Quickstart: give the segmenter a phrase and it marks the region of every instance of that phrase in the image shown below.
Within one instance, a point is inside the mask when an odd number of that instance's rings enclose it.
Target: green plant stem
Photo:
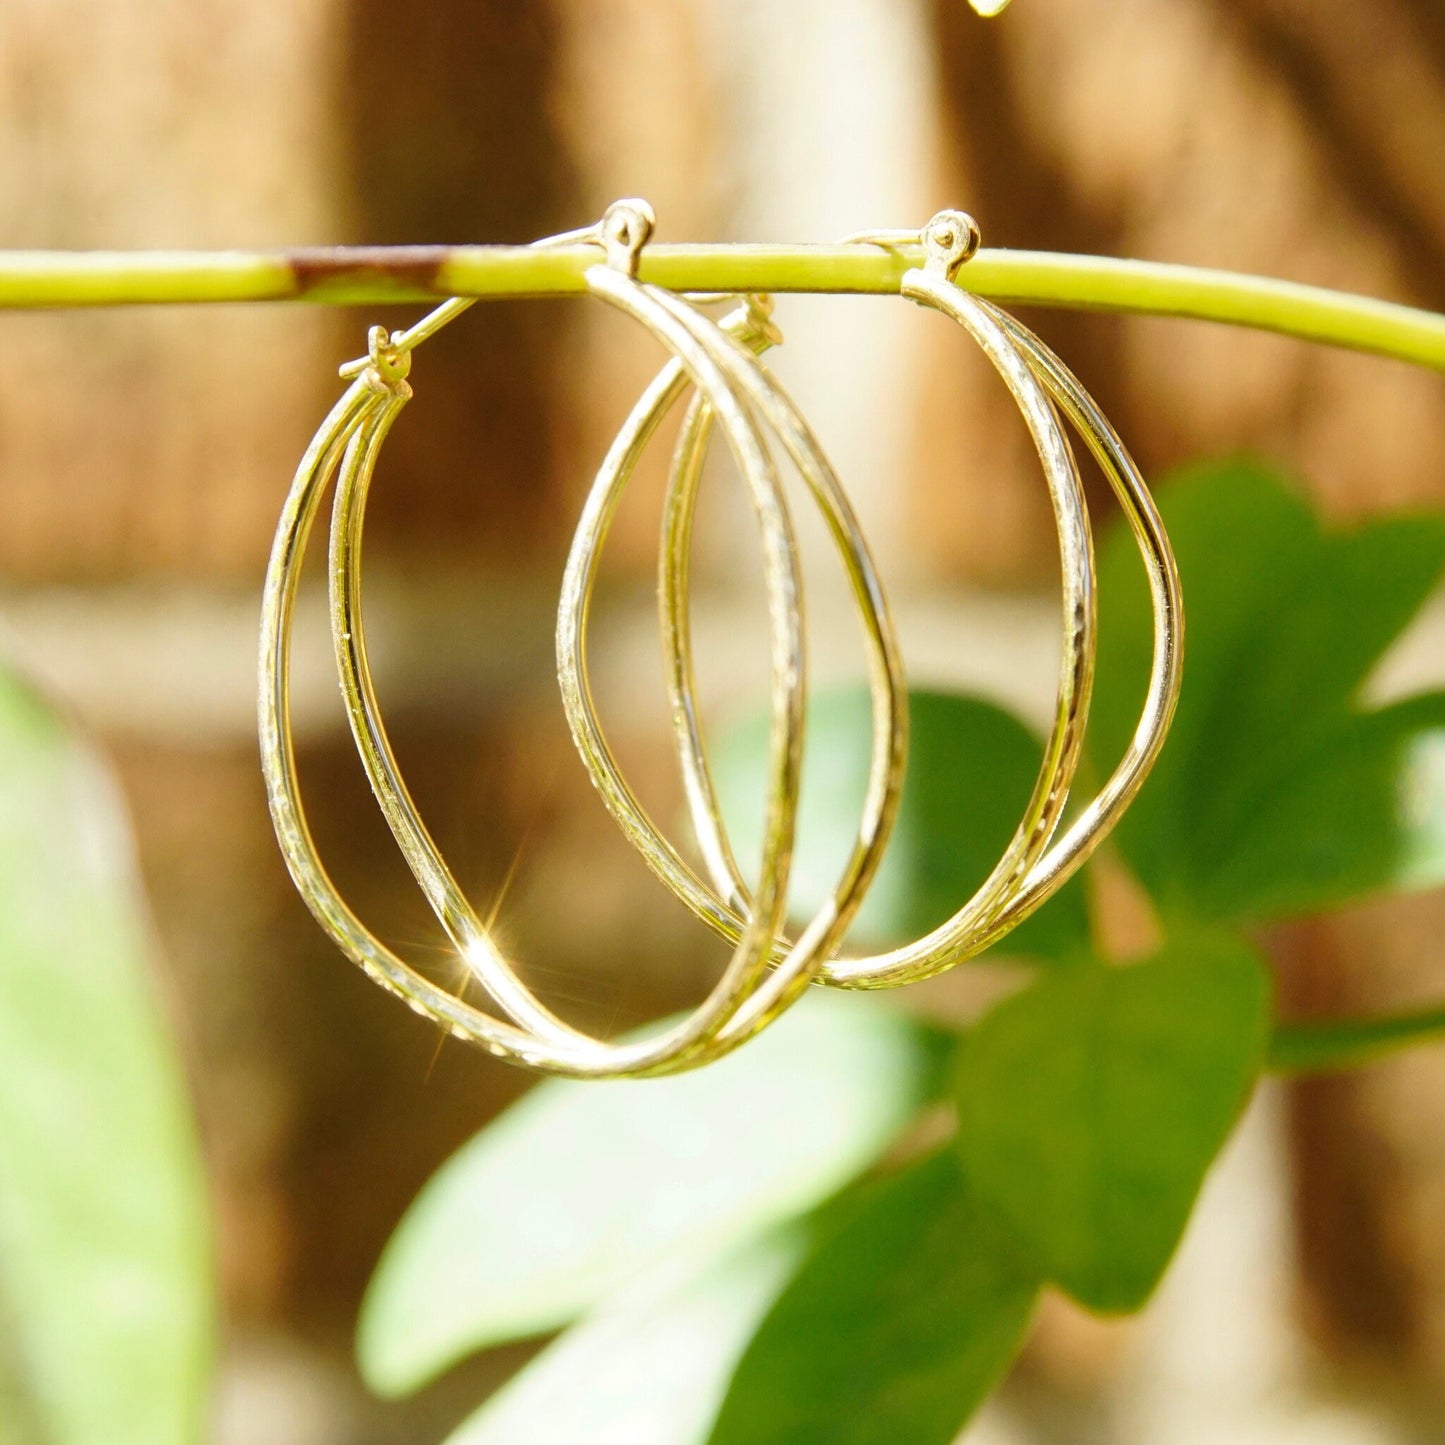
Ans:
[[[202,253],[0,252],[0,309],[132,304],[305,300],[350,305],[429,301],[452,295],[488,297],[559,295],[583,291],[583,272],[599,261],[596,247],[583,245],[555,248],[459,246]],[[1445,316],[1414,308],[1274,279],[1160,263],[1039,252],[983,250],[959,272],[962,285],[988,297],[1044,305],[1214,320],[1375,353],[1445,371]],[[641,277],[680,291],[829,291],[884,294],[896,291],[902,272],[919,259],[915,248],[885,251],[873,246],[714,246],[650,244],[642,256]]]
[[[1277,1027],[1269,1050],[1268,1067],[1274,1072],[1291,1076],[1339,1071],[1364,1065],[1416,1043],[1445,1038],[1445,1005],[1401,1014],[1309,1024],[1292,1024]]]

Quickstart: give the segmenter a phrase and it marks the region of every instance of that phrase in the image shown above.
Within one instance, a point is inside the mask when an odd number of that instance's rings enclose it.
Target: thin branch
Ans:
[[[1407,1013],[1370,1018],[1340,1020],[1316,1024],[1296,1024],[1277,1026],[1269,1051],[1268,1066],[1275,1073],[1299,1075],[1333,1072],[1363,1066],[1416,1043],[1445,1039],[1445,1005]]]
[[[457,246],[206,253],[0,252],[0,309],[137,304],[300,300],[341,305],[423,302],[449,296],[507,297],[575,294],[584,290],[583,273],[599,261],[596,248],[584,246],[555,248]],[[1191,318],[1229,323],[1374,353],[1445,371],[1445,314],[1274,279],[1167,264],[1042,252],[983,250],[958,273],[961,285],[992,298],[1061,307]],[[679,291],[894,292],[917,253],[883,251],[871,246],[715,246],[649,245],[642,258],[641,277]]]

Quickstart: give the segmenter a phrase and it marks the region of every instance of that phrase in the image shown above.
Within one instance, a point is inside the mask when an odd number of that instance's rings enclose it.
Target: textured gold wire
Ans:
[[[307,450],[278,526],[263,599],[260,706],[263,765],[276,830],[292,876],[316,917],[351,958],[420,1013],[498,1055],[549,1072],[592,1078],[645,1075],[692,1067],[735,1047],[788,1006],[841,938],[878,863],[896,808],[901,775],[901,719],[905,708],[895,648],[876,683],[882,703],[881,780],[870,795],[870,828],[836,893],[774,971],[768,972],[785,910],[801,762],[805,672],[800,580],[790,517],[749,399],[757,389],[739,388],[740,364],[720,332],[670,295],[635,280],[637,254],[653,228],[646,203],[626,202],[612,206],[600,226],[538,244],[594,240],[606,247],[608,262],[587,272],[588,291],[640,321],[674,353],[675,395],[689,379],[716,412],[749,489],[762,535],[772,643],[773,719],[763,862],[752,908],[724,974],[704,1002],[679,1024],[649,1038],[620,1045],[590,1038],[555,1017],[525,987],[456,883],[409,796],[385,732],[368,662],[361,605],[361,548],[365,501],[382,442],[412,392],[406,380],[412,348],[466,309],[470,302],[447,302],[406,333],[372,328],[368,358],[342,369],[357,378]],[[296,775],[289,716],[289,646],[301,557],[325,488],[338,470],[329,562],[333,640],[350,724],[366,772],[403,855],[461,959],[512,1022],[505,1023],[443,991],[397,957],[361,924],[330,883],[306,826]],[[619,493],[655,428],[621,433],[600,470],[595,494]]]
[[[1020,404],[1041,454],[1059,528],[1063,574],[1064,650],[1054,724],[1035,789],[1015,837],[987,880],[951,919],[919,940],[877,955],[831,959],[820,974],[823,982],[860,989],[890,986],[934,975],[988,947],[1045,902],[1101,844],[1141,785],[1166,737],[1181,681],[1183,612],[1177,570],[1164,528],[1142,477],[1118,436],[1072,373],[1037,337],[1004,312],[952,285],[953,274],[977,249],[980,237],[972,217],[943,211],[921,232],[884,232],[848,240],[925,245],[927,266],[904,275],[901,294],[953,317],[976,337]],[[1144,559],[1154,613],[1154,645],[1145,703],[1131,743],[1111,777],[1057,840],[1053,839],[1076,767],[1086,719],[1095,648],[1092,548],[1077,474],[1050,407],[1036,394],[1039,382],[1083,438],[1116,492]],[[651,860],[667,859],[664,882],[723,937],[734,937],[751,903],[728,841],[698,722],[689,607],[690,538],[701,469],[711,423],[705,398],[698,397],[686,417],[666,498],[659,595],[666,668],[674,730],[690,814],[712,887],[700,883],[664,841],[652,835],[641,843]],[[583,749],[598,785],[629,836],[638,837],[641,825],[605,747]],[[596,728],[595,716],[572,725]]]
[[[823,953],[822,971],[874,875],[895,816],[902,776],[907,718],[906,689],[893,623],[872,558],[854,513],[818,443],[787,396],[753,358],[750,349],[776,339],[753,305],[734,315],[725,326],[730,374],[781,442],[816,501],[839,548],[858,609],[870,670],[874,715],[872,760],[860,827],[841,878],[796,946],[815,946]],[[608,808],[651,867],[672,888],[707,898],[706,888],[651,821],[623,779],[600,724],[590,690],[585,647],[587,608],[617,493],[606,490],[600,477],[579,524],[564,580],[558,626],[558,663],[564,704],[575,742]],[[650,435],[677,397],[676,389],[663,390],[669,373],[665,370],[624,424],[623,436],[635,430]],[[679,313],[700,336],[707,323],[675,301]],[[749,338],[750,346],[731,337],[728,328]]]

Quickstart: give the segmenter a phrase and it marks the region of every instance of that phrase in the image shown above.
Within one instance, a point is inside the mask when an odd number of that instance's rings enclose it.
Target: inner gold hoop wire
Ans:
[[[1142,784],[1166,737],[1181,683],[1183,615],[1179,578],[1171,547],[1145,482],[1116,432],[1072,373],[1040,339],[1007,314],[951,284],[946,254],[930,269],[909,271],[902,281],[902,294],[951,316],[975,335],[1019,401],[1040,449],[1059,525],[1064,576],[1065,648],[1053,730],[1030,804],[1012,842],[987,880],[952,918],[919,940],[879,955],[831,959],[820,974],[822,982],[859,989],[892,986],[934,975],[983,950],[1047,901],[1101,844]],[[1054,463],[1062,439],[1049,451],[1039,439],[1053,437],[1026,385],[1022,399],[1010,357],[1060,405],[1109,479],[1142,553],[1154,611],[1154,642],[1149,685],[1135,734],[1112,776],[1051,847],[1081,743],[1094,660],[1093,566],[1086,519],[1070,546],[1068,498],[1084,509],[1076,471],[1067,459],[1074,486],[1064,488]],[[734,936],[752,905],[726,836],[698,720],[691,641],[688,578],[692,521],[711,421],[705,397],[696,398],[690,409],[676,455],[666,504],[660,585],[662,629],[674,731],[691,818],[713,886],[700,883],[667,842],[653,832],[643,851],[673,893],[725,938]],[[646,819],[633,805],[585,689],[571,726],[601,791],[629,836],[636,836]]]
[[[359,606],[361,524],[366,493],[381,444],[410,392],[396,355],[378,354],[373,333],[373,361],[329,416],[303,459],[278,527],[263,602],[260,708],[263,763],[276,831],[293,878],[317,918],[353,961],[419,1012],[489,1051],[538,1069],[581,1077],[640,1075],[692,1067],[737,1046],[783,1010],[812,979],[824,955],[835,948],[876,868],[896,811],[901,768],[901,731],[895,724],[906,708],[892,635],[880,624],[886,661],[874,684],[887,697],[877,742],[870,819],[839,888],[774,971],[768,972],[785,905],[801,760],[804,674],[800,587],[792,528],[769,455],[750,413],[718,365],[714,337],[688,326],[674,297],[635,282],[636,234],[651,227],[635,227],[625,272],[599,265],[587,273],[588,290],[640,320],[674,352],[679,378],[690,379],[719,411],[732,449],[749,485],[763,534],[773,645],[773,721],[768,814],[759,907],[741,933],[736,953],[709,997],[679,1025],[637,1043],[611,1044],[585,1037],[552,1015],[522,985],[455,883],[405,790],[380,719],[367,661]],[[301,555],[326,486],[339,463],[341,471],[333,517],[331,560],[333,634],[354,737],[379,801],[410,867],[463,959],[520,1029],[501,1022],[444,992],[395,956],[361,924],[330,883],[309,835],[299,795],[289,721],[289,644]],[[634,467],[649,433],[615,442],[601,471]],[[393,343],[424,338],[466,308],[451,301]],[[603,225],[614,262],[615,206]]]

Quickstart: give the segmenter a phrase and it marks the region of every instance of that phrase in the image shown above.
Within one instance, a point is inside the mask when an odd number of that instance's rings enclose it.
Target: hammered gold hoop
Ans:
[[[932,976],[981,951],[1013,928],[1056,892],[1102,842],[1140,787],[1164,741],[1178,696],[1182,655],[1182,603],[1174,557],[1146,485],[1122,442],[1077,379],[1033,333],[998,308],[958,288],[952,277],[979,246],[978,226],[962,212],[941,212],[922,232],[875,233],[847,239],[887,245],[923,243],[927,263],[903,276],[901,294],[953,318],[973,336],[1006,383],[1024,415],[1044,467],[1060,539],[1064,644],[1053,727],[1024,817],[992,873],[951,919],[918,940],[877,955],[830,959],[819,975],[826,983],[853,988],[886,987]],[[1154,611],[1154,649],[1146,701],[1129,747],[1106,784],[1056,840],[1082,746],[1096,650],[1093,554],[1082,488],[1054,407],[1061,408],[1110,480],[1144,557]],[[689,613],[689,544],[699,479],[712,419],[706,398],[699,396],[689,411],[669,482],[660,584],[662,628],[674,731],[691,818],[711,884],[701,884],[661,838],[644,839],[651,858],[669,861],[663,879],[679,898],[724,937],[735,937],[752,904],[728,842],[698,722]],[[635,839],[643,827],[606,749],[593,747],[583,755],[625,832]],[[573,720],[574,733],[597,725],[591,717]]]
[[[896,676],[876,679],[888,702],[880,751],[888,762],[873,804],[874,828],[827,906],[770,973],[785,911],[801,763],[805,673],[799,572],[792,526],[769,452],[722,335],[668,294],[636,281],[636,259],[653,226],[646,204],[626,201],[612,207],[600,225],[538,245],[594,241],[606,248],[608,261],[586,272],[587,291],[641,322],[674,354],[678,392],[689,379],[715,410],[749,491],[762,536],[772,644],[772,729],[763,862],[751,910],[723,976],[701,1005],[683,1021],[648,1039],[620,1044],[590,1038],[561,1021],[530,994],[458,887],[408,795],[385,732],[369,669],[361,604],[361,547],[365,502],[381,445],[412,390],[406,381],[412,348],[467,308],[469,301],[449,301],[405,334],[372,329],[368,359],[342,369],[357,379],[328,417],[301,462],[279,524],[264,591],[261,657],[260,728],[264,772],[277,835],[293,879],[322,926],[355,962],[414,1009],[495,1054],[537,1069],[579,1077],[637,1076],[692,1067],[735,1047],[784,1009],[810,981],[850,920],[875,869],[896,809],[901,746],[892,724],[903,708]],[[511,1022],[505,1022],[450,995],[398,958],[360,922],[330,882],[307,828],[297,780],[289,717],[289,648],[301,557],[326,487],[338,471],[330,551],[331,611],[336,658],[351,727],[366,772],[403,855],[460,957]],[[618,438],[598,475],[602,492],[629,475],[652,433]]]

